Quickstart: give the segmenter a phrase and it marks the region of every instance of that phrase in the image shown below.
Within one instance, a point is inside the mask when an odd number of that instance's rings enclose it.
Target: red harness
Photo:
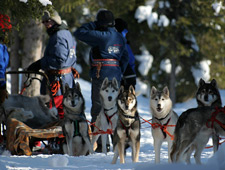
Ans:
[[[218,123],[225,131],[225,124],[224,124],[220,121],[217,119],[216,120],[216,115],[217,117],[218,113],[222,112],[225,113],[225,106],[222,108],[220,108],[216,107],[214,112],[212,114],[211,118],[207,120],[209,121],[206,122],[206,126],[209,128],[213,128],[214,126],[214,122]],[[209,126],[209,122],[213,122],[211,124],[211,126]]]

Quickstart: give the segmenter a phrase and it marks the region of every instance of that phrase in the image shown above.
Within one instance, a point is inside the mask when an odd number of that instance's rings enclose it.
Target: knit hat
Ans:
[[[99,10],[97,14],[96,18],[100,25],[105,25],[113,27],[115,23],[114,18],[114,16],[112,12],[108,10],[102,9],[103,10]]]
[[[117,30],[117,31],[121,33],[124,29],[127,29],[128,31],[128,27],[127,22],[120,18],[116,18],[115,21],[115,27]]]
[[[51,14],[50,12],[46,10],[45,12],[44,10],[44,15],[42,17],[42,21],[46,21],[50,19],[54,21],[58,24],[61,25],[62,23],[61,17],[59,16],[58,12],[54,10]]]

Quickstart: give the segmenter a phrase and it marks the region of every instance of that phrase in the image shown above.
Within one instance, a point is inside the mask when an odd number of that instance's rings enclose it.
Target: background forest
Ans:
[[[41,23],[41,18],[42,14],[45,9],[51,10],[53,8],[57,10],[62,18],[66,21],[72,33],[83,23],[95,20],[95,15],[100,8],[105,8],[111,10],[114,14],[115,18],[120,17],[127,21],[129,33],[126,35],[136,59],[136,71],[139,79],[152,86],[161,87],[168,84],[173,102],[182,102],[194,96],[197,87],[192,70],[193,68],[200,69],[200,64],[203,60],[208,62],[210,70],[210,77],[205,81],[209,81],[213,78],[217,80],[219,88],[225,89],[225,33],[225,9],[223,1],[215,0],[118,0],[56,0],[52,1],[26,0],[0,0],[0,13],[10,15],[13,28],[9,35],[9,40],[8,44],[10,55],[10,66],[11,70],[17,70],[20,68],[26,68],[34,61],[42,57],[44,48],[48,38],[45,29]],[[90,80],[88,74],[89,67],[88,60],[88,56],[89,46],[77,41],[77,52],[78,64],[81,65],[82,71],[80,74],[83,79]],[[147,51],[153,58],[152,64],[147,72],[141,72],[139,66],[141,62],[141,55]],[[19,89],[18,76],[12,76],[12,89],[11,93],[18,93]],[[35,95],[39,93],[38,84],[27,91],[28,95]],[[145,10],[146,14],[146,18],[137,17],[140,10]],[[171,63],[169,71],[161,69],[167,62]],[[218,12],[214,7],[213,2],[221,6]],[[152,17],[159,18],[153,22]],[[160,22],[162,18],[168,22]]]

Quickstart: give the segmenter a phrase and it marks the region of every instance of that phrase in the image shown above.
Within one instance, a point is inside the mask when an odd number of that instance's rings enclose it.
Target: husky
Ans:
[[[69,155],[70,156],[75,156],[86,155],[89,153],[93,153],[93,149],[92,148],[88,131],[88,126],[87,121],[84,110],[85,110],[85,102],[82,94],[81,91],[79,83],[77,81],[74,88],[70,88],[67,83],[65,86],[63,98],[63,101],[64,117],[62,125],[63,129],[63,135],[64,133],[66,139],[66,143],[63,144],[63,151],[64,153]]]
[[[24,113],[29,111],[33,113],[33,117],[32,119],[28,119],[22,122],[33,128],[39,128],[47,124],[58,120],[58,112],[56,108],[52,107],[51,109],[47,107],[46,102],[47,104],[50,100],[50,96],[48,95],[43,95],[30,97],[22,95],[17,94],[13,95],[9,95],[8,100],[7,98],[1,106],[0,117],[0,124],[5,123],[9,113],[7,110],[20,109],[22,109],[22,114],[24,109]]]
[[[100,136],[101,135],[102,146],[102,152],[106,154],[107,154],[107,150],[106,146],[107,140],[107,135],[109,134],[101,134],[101,132],[102,131],[107,132],[105,131],[109,131],[113,135],[114,130],[115,130],[118,117],[117,112],[117,99],[119,91],[119,86],[117,81],[114,77],[112,81],[109,81],[107,77],[103,80],[103,82],[100,89],[100,95],[102,106],[101,110],[96,120],[93,132],[92,141],[92,145],[94,148],[94,145],[97,140]]]
[[[200,79],[198,87],[196,94],[196,100],[199,108],[200,107],[208,106],[217,107],[222,107],[222,103],[220,94],[218,89],[216,80],[214,78],[210,83],[206,83],[203,79]],[[196,163],[200,164],[200,156],[202,156],[198,153],[201,153],[205,146],[204,147],[201,141],[201,140],[204,139],[204,132],[200,132],[198,138],[199,139],[194,141],[197,141],[191,145],[185,154],[186,160],[187,163],[190,164],[190,157],[193,151],[196,150],[195,155],[195,159]],[[219,145],[219,136],[217,136],[214,132],[212,135],[213,143],[214,154],[218,149]]]
[[[172,141],[171,137],[174,133],[176,123],[178,119],[178,115],[174,112],[172,106],[172,102],[169,95],[169,90],[167,86],[164,87],[162,92],[158,90],[153,86],[151,89],[150,109],[152,114],[152,123],[158,126],[152,127],[152,133],[154,141],[155,159],[155,163],[160,163],[160,150],[162,143],[166,141],[168,144],[168,161],[171,162],[170,153],[171,151]],[[168,134],[164,131],[167,130]],[[170,126],[173,125],[175,126]]]
[[[183,159],[185,153],[189,148],[197,143],[198,143],[198,148],[195,153],[195,159],[197,164],[201,164],[201,160],[200,159],[202,151],[206,144],[207,144],[208,140],[212,133],[219,135],[225,136],[225,126],[224,128],[225,120],[225,108],[218,108],[206,106],[204,107],[193,108],[186,111],[181,114],[177,122],[175,130],[173,146],[172,147],[171,156],[172,162],[181,162]]]
[[[121,86],[117,102],[118,108],[118,117],[117,126],[114,133],[113,142],[114,156],[111,164],[115,164],[118,158],[119,155],[120,159],[120,163],[125,163],[125,152],[127,147],[131,146],[132,150],[132,161],[134,162],[138,162],[139,160],[140,144],[140,136],[141,138],[140,129],[140,122],[139,115],[137,111],[137,100],[135,95],[135,91],[132,85],[131,85],[128,90],[124,90],[124,86]]]
[[[218,89],[216,80],[214,78],[210,83],[206,83],[203,79],[200,79],[197,92],[196,94],[196,98],[198,105],[198,107],[207,106],[217,106],[221,107],[222,105],[221,97]]]

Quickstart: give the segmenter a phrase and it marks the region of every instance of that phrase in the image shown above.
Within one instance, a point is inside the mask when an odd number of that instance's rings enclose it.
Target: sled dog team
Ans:
[[[132,151],[132,162],[138,162],[140,147],[140,139],[141,135],[140,130],[140,118],[137,109],[137,100],[134,89],[131,85],[128,90],[124,90],[123,86],[119,87],[117,80],[114,78],[111,82],[106,77],[101,86],[100,93],[102,104],[102,108],[95,122],[93,132],[90,132],[85,114],[85,101],[82,95],[79,83],[73,89],[66,85],[63,96],[64,116],[62,126],[62,130],[67,142],[62,143],[63,152],[72,156],[86,155],[89,153],[94,153],[94,146],[97,140],[101,135],[102,145],[102,152],[107,154],[106,143],[108,134],[112,134],[113,148],[114,156],[111,164],[115,164],[119,156],[120,158],[120,163],[125,163],[126,148],[131,147]],[[168,142],[168,162],[176,162],[185,161],[190,164],[190,157],[193,151],[196,163],[201,164],[201,154],[211,136],[213,140],[214,152],[218,151],[219,139],[219,135],[225,135],[225,108],[222,108],[221,98],[218,90],[216,80],[213,79],[209,84],[201,79],[199,85],[196,95],[198,107],[183,112],[179,117],[173,110],[168,88],[164,87],[162,91],[153,86],[150,93],[150,109],[152,116],[152,133],[154,142],[155,158],[155,163],[160,163],[160,150],[163,142]],[[25,110],[29,107],[33,114],[30,118],[30,123],[28,117],[24,120],[28,125],[36,123],[31,119],[38,116],[39,112],[44,110],[43,102],[41,98],[29,100],[25,98],[18,99],[16,95],[10,95],[9,99],[5,101],[4,105],[7,115],[9,111],[21,107]],[[33,102],[39,102],[40,110],[30,105],[22,106],[25,103]],[[54,109],[47,110],[50,114],[52,119],[56,117]],[[1,123],[5,121],[7,116],[1,114]],[[41,121],[51,120],[47,117],[46,119]],[[35,112],[31,109],[35,108]]]

